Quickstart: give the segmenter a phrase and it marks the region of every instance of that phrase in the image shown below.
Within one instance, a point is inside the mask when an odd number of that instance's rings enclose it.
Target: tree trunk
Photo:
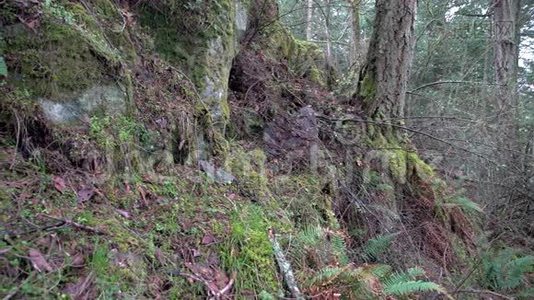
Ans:
[[[518,33],[519,27],[518,23],[520,4],[520,0],[493,0],[493,5],[494,10],[493,17],[494,57],[495,79],[498,90],[497,104],[499,112],[503,111],[516,106],[516,90],[517,74],[518,52],[519,37]]]
[[[520,0],[492,0],[493,16],[493,26],[494,66],[496,89],[494,105],[495,105],[495,116],[497,152],[503,163],[510,171],[517,159],[513,151],[519,151],[517,126],[516,122],[517,118],[517,107],[518,103],[517,94],[518,47],[519,43],[519,20]]]
[[[493,103],[493,124],[495,129],[493,137],[496,146],[493,155],[500,163],[491,174],[490,181],[501,183],[506,186],[520,186],[525,185],[521,181],[523,175],[521,166],[522,160],[518,153],[520,153],[517,111],[518,103],[517,84],[518,61],[520,0],[492,0],[491,5],[493,12],[492,24],[493,50],[493,63],[496,88]],[[508,208],[515,207],[508,204],[517,200],[514,192],[499,186],[496,186],[487,190],[490,198],[498,200],[489,208],[496,213],[496,218],[509,217],[515,213]]]
[[[404,114],[404,109],[408,78],[414,50],[414,23],[416,12],[416,0],[376,0],[376,14],[373,32],[367,54],[366,65],[362,68],[358,86],[357,96],[361,101],[365,113],[369,118],[380,119],[402,118]]]
[[[335,76],[336,70],[335,61],[333,56],[332,43],[330,29],[331,5],[331,0],[325,0],[325,8],[323,9],[324,19],[324,36],[326,44],[326,64],[327,76],[326,80],[327,82],[327,86],[331,88],[335,83]]]
[[[326,0],[325,2],[324,25],[324,31],[326,46],[326,57],[327,63],[329,66],[333,66],[333,62],[332,47],[330,29],[330,0]]]
[[[358,70],[360,67],[361,43],[362,45],[361,39],[360,16],[360,10],[361,0],[348,0],[350,8],[351,24],[351,38],[350,65],[352,70]]]
[[[313,37],[312,34],[312,29],[313,9],[313,0],[307,0],[306,5],[306,11],[307,15],[306,22],[306,39],[307,41],[311,41]]]

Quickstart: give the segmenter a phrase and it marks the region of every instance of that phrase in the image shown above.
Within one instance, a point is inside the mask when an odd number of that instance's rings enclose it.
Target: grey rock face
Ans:
[[[246,9],[243,4],[239,1],[236,1],[236,12],[235,23],[237,31],[238,38],[241,38],[244,34],[247,28],[248,24],[248,13]]]
[[[60,101],[53,99],[40,98],[38,101],[43,111],[46,118],[50,121],[57,124],[68,123],[77,121],[85,115],[90,116],[98,112],[108,115],[119,115],[124,113],[126,109],[126,93],[116,85],[108,85],[106,86],[95,86],[82,92],[76,97],[69,99]]]
[[[204,160],[200,160],[199,162],[199,166],[201,170],[205,172],[208,177],[214,180],[219,183],[225,184],[229,184],[235,181],[236,178],[230,173],[220,168],[216,168],[213,164],[209,162]]]

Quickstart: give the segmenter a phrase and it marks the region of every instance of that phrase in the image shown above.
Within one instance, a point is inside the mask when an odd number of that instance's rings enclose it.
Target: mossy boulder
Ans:
[[[140,9],[141,17],[141,24],[147,27],[155,36],[154,44],[155,50],[161,54],[167,59],[183,68],[196,86],[198,97],[195,110],[197,115],[213,128],[213,132],[207,132],[205,136],[214,143],[215,150],[225,152],[224,137],[230,112],[227,100],[228,83],[233,60],[239,49],[239,40],[247,29],[248,19],[248,5],[247,1],[217,0],[197,3],[165,1],[159,4],[150,4],[142,5]]]
[[[264,35],[265,50],[270,56],[286,60],[291,70],[299,77],[304,77],[322,85],[326,85],[326,75],[324,71],[326,65],[326,61],[323,50],[317,45],[311,42],[298,39],[291,34],[288,29],[283,26],[278,22],[276,22],[266,28]]]
[[[257,200],[267,200],[269,194],[268,187],[268,182],[265,165],[266,161],[266,156],[261,149],[255,149],[250,151],[246,151],[240,147],[236,147],[229,152],[224,164],[226,169],[235,176],[243,192],[251,196]]]

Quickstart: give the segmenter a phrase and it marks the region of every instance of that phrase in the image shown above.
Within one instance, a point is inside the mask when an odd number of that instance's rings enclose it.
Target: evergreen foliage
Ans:
[[[496,252],[492,251],[483,256],[482,263],[484,285],[488,288],[499,291],[500,290],[510,291],[520,287],[527,287],[526,276],[530,273],[534,272],[534,256],[530,255],[522,255],[512,248],[507,248]]]

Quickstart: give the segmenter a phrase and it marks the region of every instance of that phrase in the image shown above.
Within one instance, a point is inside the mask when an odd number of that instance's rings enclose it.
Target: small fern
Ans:
[[[444,293],[444,289],[440,285],[433,282],[427,282],[419,280],[415,280],[413,281],[405,281],[393,283],[385,284],[384,288],[384,292],[386,295],[399,296],[403,296],[419,292],[429,292],[433,291],[437,292]]]
[[[392,272],[392,267],[388,265],[384,264],[379,264],[381,265],[375,265],[372,269],[372,274],[378,278],[384,278],[389,274]]]
[[[381,278],[384,294],[394,296],[403,296],[420,292],[438,292],[447,295],[445,289],[438,284],[433,282],[418,280],[417,277],[425,274],[424,270],[419,267],[414,267],[402,272],[398,272]]]
[[[347,248],[345,242],[345,241],[342,236],[337,235],[333,235],[331,238],[331,247],[333,252],[338,259],[338,260],[341,265],[345,265],[349,263],[349,259],[347,255]]]
[[[321,227],[315,226],[310,226],[305,228],[301,231],[297,237],[297,240],[304,246],[311,246],[315,245],[319,242],[320,242],[323,236],[323,231]]]
[[[325,267],[315,274],[309,281],[309,285],[323,284],[328,281],[339,276],[341,274],[346,271],[344,268],[336,267]]]
[[[363,246],[362,253],[362,258],[366,261],[373,261],[377,259],[379,255],[387,251],[389,247],[395,236],[395,234],[388,234],[386,235],[381,235],[367,241],[367,243]]]
[[[520,256],[515,250],[508,248],[495,253],[496,252],[490,252],[485,255],[483,259],[484,281],[486,286],[494,290],[510,290],[518,288],[525,285],[524,280],[527,273],[534,272],[534,256]]]
[[[4,56],[0,56],[0,78],[3,77],[7,77],[8,73],[7,66],[3,57]]]
[[[517,287],[521,285],[523,281],[525,274],[534,272],[534,256],[523,256],[525,257],[520,257],[513,260],[508,263],[506,267],[508,274],[507,286],[504,288],[512,289]]]
[[[483,209],[476,203],[466,197],[462,196],[456,196],[458,197],[453,197],[447,200],[447,202],[442,206],[449,207],[458,207],[467,212],[477,212],[482,213]]]

